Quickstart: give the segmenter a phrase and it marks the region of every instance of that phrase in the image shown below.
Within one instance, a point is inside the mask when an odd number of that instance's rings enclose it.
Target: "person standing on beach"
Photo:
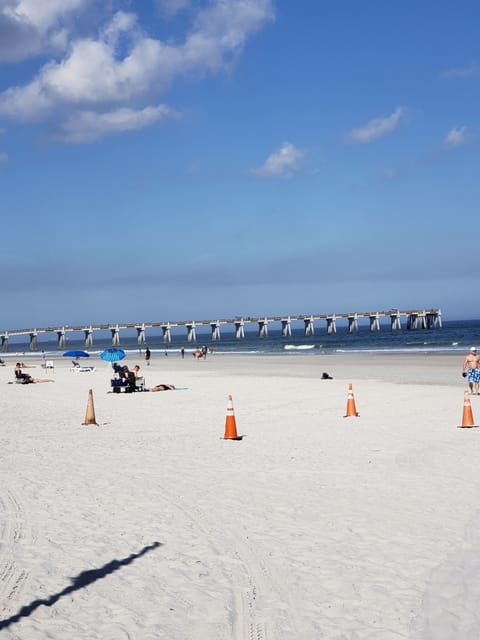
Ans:
[[[471,347],[464,361],[462,375],[467,378],[471,394],[475,395],[479,395],[480,377],[480,358],[475,347]]]
[[[148,366],[150,365],[150,361],[151,353],[148,347],[147,348],[145,352],[145,360]]]

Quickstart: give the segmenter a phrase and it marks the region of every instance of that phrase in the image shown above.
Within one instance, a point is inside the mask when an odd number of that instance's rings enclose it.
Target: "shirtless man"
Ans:
[[[466,357],[463,366],[463,375],[467,377],[471,395],[479,395],[480,371],[480,358],[475,347],[471,347],[469,353]]]

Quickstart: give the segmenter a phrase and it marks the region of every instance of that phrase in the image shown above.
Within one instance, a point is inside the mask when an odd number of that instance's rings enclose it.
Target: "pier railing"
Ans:
[[[177,321],[163,321],[132,323],[102,324],[16,329],[0,332],[2,352],[8,351],[9,337],[24,335],[29,336],[29,347],[31,352],[38,349],[37,339],[40,334],[53,333],[57,335],[57,346],[60,350],[65,347],[67,333],[83,332],[85,348],[92,347],[94,340],[94,333],[98,331],[110,331],[113,346],[120,345],[120,330],[135,329],[137,333],[137,341],[139,345],[146,344],[146,329],[161,328],[163,342],[168,345],[172,340],[171,329],[177,327],[184,327],[186,331],[186,340],[194,343],[197,339],[196,328],[209,325],[211,332],[211,341],[221,340],[221,325],[232,325],[236,339],[245,339],[245,326],[250,324],[257,325],[259,338],[267,338],[269,326],[273,323],[280,323],[282,337],[291,337],[291,323],[297,321],[304,322],[304,335],[309,336],[315,335],[315,322],[325,321],[327,334],[337,333],[336,322],[340,319],[347,320],[347,332],[352,333],[357,331],[359,318],[368,319],[371,332],[381,331],[380,318],[389,318],[391,332],[402,330],[402,320],[407,330],[436,329],[442,326],[440,309],[404,310],[392,309],[387,311],[381,311],[329,314],[317,314],[278,316],[238,317],[225,319]]]

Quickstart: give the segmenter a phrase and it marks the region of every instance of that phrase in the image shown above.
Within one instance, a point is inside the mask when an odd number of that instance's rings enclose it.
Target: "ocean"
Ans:
[[[443,321],[443,328],[410,330],[403,328],[392,332],[389,321],[380,325],[380,331],[370,332],[369,324],[360,323],[357,331],[349,333],[348,328],[337,320],[337,331],[333,334],[327,334],[326,323],[316,322],[314,336],[304,336],[303,323],[292,322],[292,336],[282,337],[279,322],[269,325],[267,337],[260,338],[253,325],[245,327],[245,339],[236,339],[231,325],[222,325],[220,340],[212,341],[209,327],[197,327],[197,342],[187,342],[185,328],[172,328],[172,342],[164,345],[160,328],[146,329],[146,345],[138,345],[135,330],[120,330],[120,346],[128,353],[137,354],[148,346],[153,356],[157,354],[178,357],[182,346],[188,354],[205,344],[208,348],[212,348],[215,354],[268,355],[287,354],[295,358],[303,355],[390,353],[426,353],[467,352],[471,345],[480,347],[480,320],[454,321]],[[66,333],[67,341],[65,347],[59,350],[55,341],[46,339],[53,334],[39,334],[36,352],[29,351],[28,335],[22,343],[20,336],[10,342],[8,351],[0,357],[19,355],[57,357],[67,350],[85,349],[83,333]],[[98,355],[104,349],[112,346],[111,336],[108,331],[94,332],[94,345],[86,349],[92,356]]]

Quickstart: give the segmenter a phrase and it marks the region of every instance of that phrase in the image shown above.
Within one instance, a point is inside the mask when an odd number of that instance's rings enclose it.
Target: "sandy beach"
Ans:
[[[465,382],[460,374],[464,355],[326,356],[213,356],[198,362],[191,357],[155,357],[150,366],[129,356],[127,365],[140,364],[148,386],[167,382],[183,388],[173,392],[110,394],[111,366],[95,358],[96,372],[71,372],[70,362],[58,357],[53,372],[42,371],[38,358],[22,357],[33,377],[52,377],[54,384],[13,385],[14,358],[1,368],[2,404],[0,427],[0,634],[6,640],[318,640],[466,640],[480,637],[478,564],[480,555],[480,429],[461,429]],[[223,440],[228,393],[232,394],[237,430],[243,441]],[[352,384],[359,416],[345,418],[348,384]],[[96,425],[84,426],[89,388],[93,391]],[[471,397],[473,416],[480,421],[480,397]],[[334,380],[320,380],[325,370]]]

